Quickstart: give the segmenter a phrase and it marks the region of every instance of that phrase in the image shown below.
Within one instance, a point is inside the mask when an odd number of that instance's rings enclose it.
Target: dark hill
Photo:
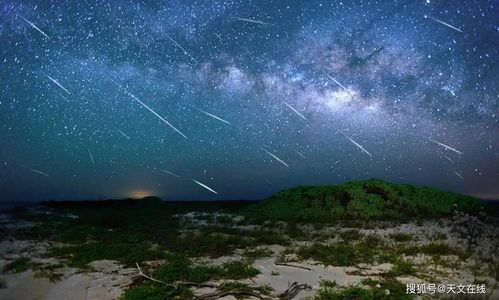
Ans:
[[[317,186],[301,186],[276,193],[268,199],[245,209],[246,214],[253,218],[258,219],[307,222],[330,221],[340,219],[395,219],[427,217],[436,217],[450,215],[455,210],[476,213],[480,208],[479,200],[473,197],[443,191],[433,188],[391,183],[375,179],[355,181],[339,185]]]

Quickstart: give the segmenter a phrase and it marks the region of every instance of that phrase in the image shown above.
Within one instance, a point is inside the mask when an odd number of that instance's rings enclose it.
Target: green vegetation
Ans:
[[[340,233],[339,236],[346,242],[348,242],[358,240],[362,237],[362,235],[359,231],[359,230],[352,229],[352,230],[345,231]]]
[[[380,263],[385,262],[395,262],[400,253],[394,248],[387,247],[381,238],[375,235],[367,235],[357,241],[357,235],[353,241],[331,244],[315,243],[309,246],[303,246],[297,249],[296,254],[302,259],[312,259],[325,265],[340,266],[353,266],[359,263],[372,263],[376,262]]]
[[[260,248],[256,249],[252,249],[246,250],[242,255],[248,259],[255,259],[272,256],[273,252],[271,249],[265,248]]]
[[[398,252],[410,255],[417,255],[418,253],[422,253],[434,256],[450,255],[465,256],[465,253],[446,244],[442,242],[433,242],[426,245],[416,246],[412,246],[402,247]]]
[[[180,234],[170,237],[169,241],[166,242],[165,246],[169,251],[185,253],[191,256],[204,256],[217,257],[231,253],[237,248],[245,248],[252,245],[252,241],[239,234],[228,234],[217,232],[210,232],[204,229],[203,232],[199,232],[193,231]]]
[[[14,262],[14,271],[17,273],[23,272],[27,270],[29,270],[28,269],[30,265],[30,259],[25,257],[23,257],[16,259]]]
[[[20,257],[18,258],[12,262],[4,266],[3,271],[5,273],[11,271],[15,272],[16,273],[20,273],[25,271],[29,269],[30,267],[31,262],[29,258],[24,257]]]
[[[415,270],[413,264],[409,261],[400,259],[395,262],[393,267],[389,275],[393,277],[401,276],[406,275],[413,275],[415,274]]]
[[[51,254],[56,257],[60,257],[69,259],[69,265],[74,267],[85,268],[87,264],[93,261],[106,259],[119,261],[127,266],[134,266],[136,262],[160,259],[165,256],[164,252],[158,250],[154,250],[149,242],[145,241],[139,241],[136,243],[114,243],[112,242],[106,243],[102,242],[93,242],[71,246],[55,247],[51,249]]]
[[[297,253],[300,258],[305,259],[312,259],[320,262],[325,265],[340,266],[352,266],[360,262],[361,262],[356,247],[350,244],[343,244],[325,245],[318,243],[316,243],[310,246],[304,246],[298,249]]]
[[[433,240],[445,240],[447,239],[447,235],[444,233],[436,233],[430,237]]]
[[[389,235],[390,238],[397,242],[405,242],[410,241],[412,240],[412,236],[410,234],[402,233],[394,233]]]
[[[315,300],[349,300],[353,299],[372,300],[404,300],[413,299],[412,295],[407,295],[405,285],[402,284],[394,280],[389,280],[379,281],[371,280],[369,281],[363,281],[363,284],[369,283],[369,287],[365,288],[361,287],[350,287],[343,289],[339,289],[333,284],[322,285]]]
[[[170,254],[167,258],[167,264],[153,271],[153,277],[158,280],[168,283],[189,282],[196,283],[200,283],[212,280],[227,279],[236,280],[254,277],[259,274],[258,270],[252,267],[246,261],[236,261],[228,262],[219,266],[199,265],[192,265],[188,258],[184,256]],[[192,293],[186,288],[179,286],[175,288],[159,284],[145,284],[131,289],[126,292],[123,298],[127,300],[144,299],[192,299]],[[237,282],[226,282],[219,286],[219,290],[229,290],[234,289],[247,291],[256,289],[261,292],[269,292],[268,287],[263,287],[253,288]]]
[[[247,215],[255,220],[280,220],[290,222],[328,222],[345,219],[360,219],[364,220],[379,219],[400,219],[408,217],[435,217],[449,215],[455,210],[470,212],[477,212],[480,206],[478,200],[472,197],[442,191],[432,188],[390,183],[375,179],[351,182],[342,185],[320,186],[302,186],[277,193],[267,200],[249,207],[244,210]]]
[[[387,262],[395,265],[389,276],[415,275],[415,271],[413,265],[408,261],[401,259],[402,255],[417,255],[421,253],[426,254],[434,258],[438,263],[441,256],[452,255],[456,255],[461,258],[465,258],[467,254],[444,243],[440,242],[423,245],[409,245],[402,243],[391,245],[387,244],[379,237],[373,234],[364,236],[363,239],[330,244],[317,242],[311,245],[298,247],[295,251],[296,255],[301,259],[312,259],[325,265],[340,266],[353,266],[362,263],[383,263]]]
[[[260,273],[258,270],[252,267],[245,261],[236,261],[228,262],[220,266],[192,265],[188,259],[184,256],[176,255],[178,256],[170,255],[167,264],[157,269],[154,273],[154,277],[159,280],[170,283],[178,281],[186,281],[198,283],[218,279],[233,279],[235,280],[254,277]]]
[[[391,240],[383,240],[376,234],[364,234],[360,229],[336,230],[332,234],[328,223],[339,221],[343,224],[353,222],[361,225],[392,224],[375,220],[403,220],[450,215],[455,209],[470,212],[480,208],[476,199],[431,189],[387,183],[379,180],[366,180],[334,186],[300,187],[281,192],[260,203],[167,203],[153,197],[137,200],[91,202],[46,203],[49,213],[24,210],[16,212],[20,219],[33,222],[36,226],[14,229],[2,235],[25,239],[58,241],[63,244],[50,249],[50,255],[67,259],[62,263],[79,268],[87,268],[89,262],[110,258],[130,267],[140,264],[146,273],[166,283],[190,282],[195,283],[229,280],[219,286],[218,291],[238,290],[264,293],[267,288],[250,286],[233,281],[255,277],[260,272],[250,265],[253,260],[274,255],[273,251],[264,246],[277,244],[289,246],[282,251],[282,260],[312,259],[325,265],[344,266],[390,262],[394,266],[382,281],[366,280],[359,286],[342,289],[333,282],[324,282],[316,299],[408,299],[392,277],[416,274],[415,267],[403,257],[424,253],[432,257],[435,262],[453,261],[451,255],[463,256],[467,254],[444,243],[447,237],[443,234],[433,235],[431,243],[424,245],[414,243],[415,238],[407,233],[396,233],[389,235]],[[123,299],[190,299],[194,297],[190,290],[180,285],[176,288],[149,281],[138,281],[124,294]],[[236,249],[242,252],[243,260],[217,265],[197,265],[190,262],[190,257],[217,257],[233,254]],[[27,258],[12,263],[11,270],[21,272],[32,265]],[[193,223],[179,214],[195,211]],[[148,268],[144,261],[155,261],[159,267]],[[311,245],[307,243],[291,243],[294,241],[317,241]],[[39,269],[39,274],[50,270]],[[201,226],[196,220],[204,221]]]
[[[19,239],[40,240],[49,239],[67,244],[50,249],[52,256],[68,258],[68,264],[75,267],[85,268],[88,263],[94,260],[105,259],[116,260],[128,266],[145,261],[163,259],[167,253],[181,253],[191,256],[206,256],[215,257],[231,254],[234,249],[257,245],[272,236],[260,236],[259,232],[254,232],[249,235],[244,235],[239,231],[221,227],[214,229],[208,228],[202,232],[190,231],[182,231],[178,219],[173,215],[194,211],[201,211],[211,215],[216,211],[232,213],[249,204],[237,202],[203,203],[164,203],[153,196],[139,200],[130,200],[87,202],[47,202],[44,209],[50,209],[50,214],[42,214],[27,210],[21,210],[14,212],[17,218],[37,223],[37,226],[19,228],[7,233]],[[228,221],[227,215],[220,215],[217,221]]]

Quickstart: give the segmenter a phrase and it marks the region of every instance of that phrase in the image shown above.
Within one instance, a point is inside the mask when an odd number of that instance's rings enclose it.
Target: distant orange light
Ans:
[[[130,192],[129,195],[130,198],[143,198],[145,197],[154,195],[154,193],[150,191],[144,190],[134,190]]]

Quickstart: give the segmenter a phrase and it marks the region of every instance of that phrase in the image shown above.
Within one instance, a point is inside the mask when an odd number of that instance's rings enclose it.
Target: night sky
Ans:
[[[166,199],[249,199],[262,198],[282,189],[304,184],[334,184],[358,179],[379,178],[395,182],[426,185],[487,198],[499,198],[499,6],[497,1],[247,1],[21,1],[1,0],[0,5],[0,195],[1,201],[22,200],[118,198],[156,195]]]

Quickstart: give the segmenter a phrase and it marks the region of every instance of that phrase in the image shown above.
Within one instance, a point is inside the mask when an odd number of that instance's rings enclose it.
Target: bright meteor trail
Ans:
[[[452,29],[461,33],[465,33],[462,30],[445,22],[433,17],[429,16],[427,17],[439,23]]]
[[[185,135],[179,130],[165,119],[157,113],[154,110],[144,103],[142,101],[132,94],[125,89],[124,89],[119,85],[116,82],[112,81],[127,94],[152,113],[167,125],[170,127],[179,134],[186,139],[188,139],[186,135]]]
[[[332,80],[339,86],[346,91],[350,93],[350,91],[343,85],[334,78],[328,74],[326,73],[325,75],[330,79]]]
[[[197,110],[217,120],[227,124],[230,125],[231,125],[231,123],[217,116],[207,112],[201,109],[196,108],[198,109]]]
[[[344,133],[341,131],[340,131],[347,139],[359,148],[364,152],[370,156],[372,158],[371,152],[370,154],[362,145],[361,145],[352,139]]]
[[[265,149],[262,146],[261,150],[262,150],[282,164],[287,167],[288,167],[290,166],[278,157]]]
[[[47,38],[50,39],[50,37],[48,35],[35,25],[24,17],[25,16],[20,15],[19,16],[33,28],[39,32]]]
[[[196,180],[192,179],[193,183],[194,182],[205,189],[215,194],[218,194],[218,192],[217,192],[208,186]]]
[[[55,79],[50,76],[49,75],[44,73],[47,78],[48,76],[49,80],[50,80],[54,83],[59,87],[69,94],[71,94],[71,92],[70,92]]]
[[[432,139],[428,139],[431,141],[434,143],[435,143],[445,148],[446,149],[453,151],[461,155],[463,154],[462,152],[454,148],[442,143]]]
[[[262,21],[250,19],[245,18],[233,17],[235,19],[240,21],[253,23],[262,25],[266,25],[268,24]]]
[[[282,102],[295,113],[299,116],[305,120],[309,121],[308,120],[308,119],[294,108],[286,102]]]

